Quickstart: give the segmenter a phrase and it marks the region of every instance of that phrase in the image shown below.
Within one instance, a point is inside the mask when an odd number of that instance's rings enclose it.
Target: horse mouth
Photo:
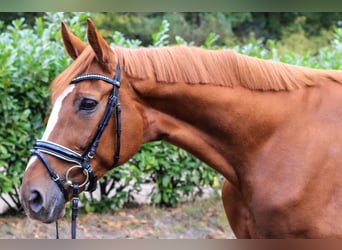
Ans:
[[[65,200],[63,194],[60,192],[50,193],[52,192],[47,192],[48,195],[42,193],[37,190],[32,190],[27,194],[22,194],[22,204],[25,212],[29,218],[40,221],[44,223],[51,223],[56,221],[60,218],[64,216],[65,212]]]
[[[29,218],[40,221],[43,223],[49,224],[54,222],[58,220],[59,218],[63,217],[65,213],[65,209],[64,208],[58,213],[51,213],[50,211],[46,210],[42,210],[37,213],[27,212],[26,213],[29,217]]]

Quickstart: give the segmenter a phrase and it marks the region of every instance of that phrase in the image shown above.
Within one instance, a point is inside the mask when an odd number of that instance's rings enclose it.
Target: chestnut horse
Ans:
[[[294,237],[329,238],[342,237],[342,71],[312,69],[249,57],[230,50],[207,50],[200,48],[178,46],[130,49],[118,47],[111,48],[96,30],[92,22],[88,20],[88,46],[71,33],[63,22],[62,27],[62,37],[67,52],[75,61],[56,78],[51,87],[53,108],[42,140],[36,142],[35,153],[30,159],[23,178],[21,190],[22,203],[28,216],[46,223],[55,221],[64,214],[65,203],[72,198],[72,189],[66,189],[65,195],[52,179],[46,165],[50,167],[55,174],[68,182],[80,184],[79,192],[84,191],[93,179],[100,178],[112,168],[128,161],[144,142],[163,140],[185,149],[219,172],[225,179],[222,191],[222,198],[225,211],[232,229],[238,238],[285,238]],[[120,79],[120,88],[114,108],[93,152],[86,167],[76,165],[69,158],[84,156],[98,131],[113,89],[119,86]],[[70,152],[69,156],[59,157],[57,150]],[[121,112],[114,112],[121,102]],[[82,78],[79,83],[76,78],[79,74]],[[51,153],[46,147],[55,148]],[[117,154],[116,162],[112,158]]]

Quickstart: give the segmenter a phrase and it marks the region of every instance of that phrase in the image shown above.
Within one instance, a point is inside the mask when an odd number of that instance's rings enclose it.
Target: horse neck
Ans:
[[[257,149],[268,137],[280,121],[282,114],[277,114],[276,106],[284,105],[278,100],[265,102],[265,98],[261,97],[262,93],[255,92],[239,87],[234,88],[180,83],[171,84],[148,81],[134,83],[133,87],[138,95],[144,111],[145,123],[145,130],[144,142],[159,140],[167,141],[188,151],[218,171],[233,182],[236,178],[234,167],[238,165]]]

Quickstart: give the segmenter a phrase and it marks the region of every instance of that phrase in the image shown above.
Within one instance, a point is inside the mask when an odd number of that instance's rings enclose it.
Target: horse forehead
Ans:
[[[68,86],[56,100],[50,115],[47,126],[43,135],[42,140],[48,140],[49,137],[54,128],[58,121],[59,115],[64,99],[74,90],[75,86],[74,84]],[[26,171],[32,166],[37,159],[37,157],[36,156],[32,156],[29,161],[26,167]]]
[[[50,115],[46,129],[43,135],[42,140],[48,140],[49,136],[54,129],[55,126],[58,122],[60,111],[61,110],[64,99],[71,93],[72,93],[75,88],[75,85],[73,84],[68,86],[56,100],[54,104],[53,108]]]

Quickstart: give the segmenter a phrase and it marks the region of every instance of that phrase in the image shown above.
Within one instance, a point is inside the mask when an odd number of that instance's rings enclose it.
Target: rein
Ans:
[[[94,174],[92,167],[90,163],[96,153],[97,148],[101,137],[107,125],[115,110],[116,114],[116,151],[115,151],[113,167],[117,165],[120,157],[121,119],[121,108],[119,98],[119,93],[121,73],[119,62],[118,62],[114,77],[110,78],[104,75],[93,73],[88,73],[77,76],[71,81],[71,84],[77,84],[83,81],[90,80],[100,80],[110,84],[113,86],[103,117],[91,142],[85,151],[81,154],[63,146],[49,141],[39,140],[36,141],[31,153],[39,158],[49,173],[52,179],[57,185],[63,194],[66,201],[72,188],[72,204],[71,227],[71,235],[72,239],[76,239],[76,221],[78,210],[78,205],[79,199],[78,194],[79,188],[84,187],[85,191],[92,192],[96,190],[97,178]],[[44,154],[48,154],[68,162],[77,164],[67,170],[64,178],[61,177],[56,173]],[[76,169],[81,169],[86,179],[81,184],[73,183],[70,177],[71,173]],[[58,228],[58,223],[56,220],[56,238],[59,239]]]

